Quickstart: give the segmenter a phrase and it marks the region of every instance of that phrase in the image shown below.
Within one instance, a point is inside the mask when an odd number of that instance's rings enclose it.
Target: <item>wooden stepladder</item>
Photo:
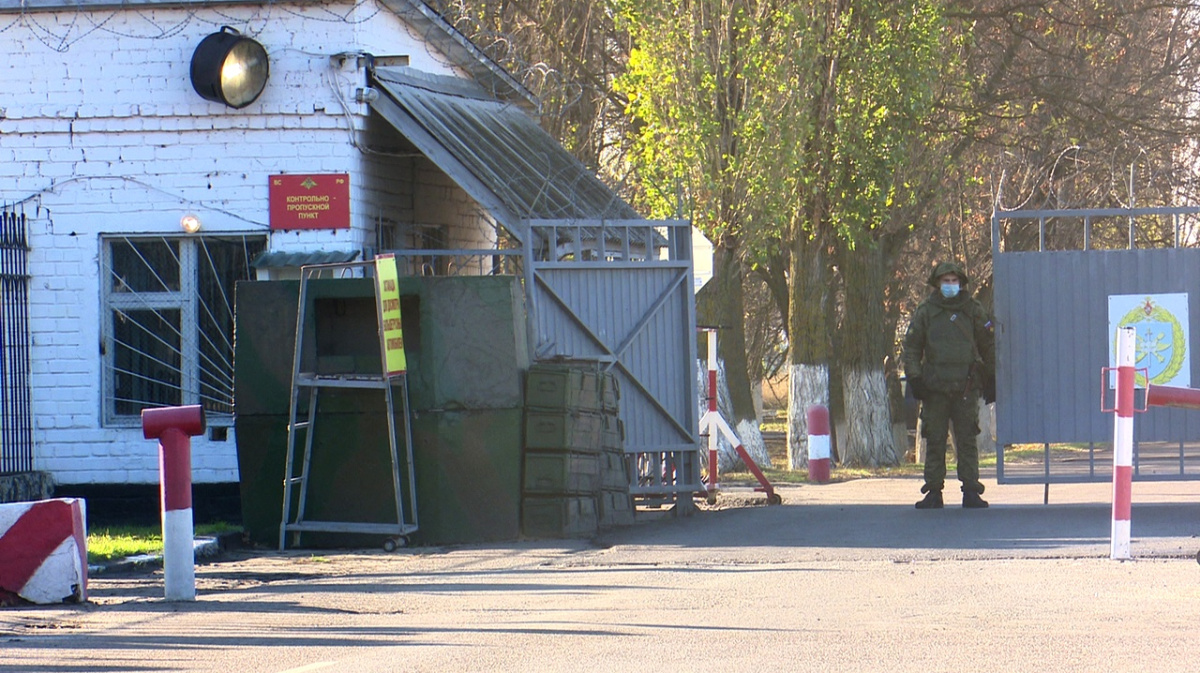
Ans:
[[[285,463],[279,549],[286,549],[288,532],[293,534],[292,545],[298,547],[303,532],[378,534],[386,536],[383,546],[388,552],[408,543],[410,534],[418,529],[407,369],[404,351],[396,264],[393,255],[380,255],[371,261],[302,266],[289,411],[287,449]],[[395,521],[374,523],[355,521],[318,521],[305,518],[316,423],[319,416],[320,391],[331,388],[380,390],[386,411],[395,511]],[[303,358],[309,284],[313,279],[354,277],[361,270],[362,275],[373,271],[382,369],[380,374],[323,374],[305,370]],[[398,387],[403,409],[403,455],[400,450],[395,414],[395,394]],[[403,493],[401,477],[406,472],[409,485],[407,503]],[[293,489],[299,485],[299,495],[293,518]],[[296,475],[297,448],[301,445],[300,472]]]

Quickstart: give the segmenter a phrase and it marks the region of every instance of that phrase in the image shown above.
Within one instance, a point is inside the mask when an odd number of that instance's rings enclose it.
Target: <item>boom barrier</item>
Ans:
[[[1147,370],[1133,367],[1136,354],[1136,336],[1134,327],[1121,327],[1117,336],[1117,368],[1102,367],[1102,379],[1107,378],[1114,370],[1116,374],[1115,405],[1109,409],[1102,397],[1102,412],[1115,412],[1114,428],[1112,521],[1110,547],[1110,558],[1116,560],[1130,560],[1133,436],[1133,414],[1147,411],[1149,407],[1168,407],[1200,410],[1200,389],[1150,384],[1147,376],[1144,404],[1140,409],[1135,402],[1136,375],[1140,371],[1145,375]],[[1102,381],[1102,396],[1107,385]]]

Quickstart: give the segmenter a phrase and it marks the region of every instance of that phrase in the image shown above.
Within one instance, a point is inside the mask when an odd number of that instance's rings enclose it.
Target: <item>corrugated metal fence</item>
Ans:
[[[28,293],[29,285],[26,215],[5,209],[0,211],[0,473],[32,471],[33,467],[33,443],[30,380],[30,347]]]
[[[1193,343],[1200,333],[1200,225],[1200,207],[1037,211],[998,211],[993,218],[993,254],[997,340],[997,479],[1002,483],[1044,483],[1112,480],[1113,414],[1101,412],[1102,395],[1112,396],[1100,373],[1111,362],[1109,296],[1187,293],[1188,327]],[[1200,479],[1200,412],[1155,408],[1135,417],[1135,479]],[[1191,386],[1200,388],[1200,358],[1190,357]]]

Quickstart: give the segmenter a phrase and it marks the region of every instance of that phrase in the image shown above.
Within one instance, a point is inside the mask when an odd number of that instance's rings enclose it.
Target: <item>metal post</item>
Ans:
[[[1132,458],[1133,454],[1133,432],[1134,392],[1136,371],[1134,367],[1135,349],[1135,329],[1131,327],[1121,327],[1118,333],[1117,358],[1116,414],[1114,424],[1114,455],[1112,517],[1110,559],[1125,560],[1130,558]]]
[[[708,411],[712,414],[718,413],[717,362],[717,329],[706,329],[708,356],[707,360],[708,376]],[[718,435],[717,430],[713,425],[708,426],[709,474],[709,481],[708,488],[710,497],[718,492],[719,488],[718,473]]]

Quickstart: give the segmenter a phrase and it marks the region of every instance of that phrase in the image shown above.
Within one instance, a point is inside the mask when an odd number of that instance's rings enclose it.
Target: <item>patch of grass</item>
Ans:
[[[765,421],[761,423],[760,428],[761,432],[771,432],[786,433],[787,429],[787,423],[786,418],[779,420]]]
[[[1041,444],[1016,444],[1004,448],[1005,463],[1044,463],[1046,455],[1046,446]],[[1062,443],[1064,444],[1051,444],[1049,448],[1051,461],[1083,457],[1087,456],[1089,449],[1086,444]],[[981,456],[981,467],[986,466],[992,467],[996,465],[997,458],[995,453],[991,453],[985,456]]]
[[[106,562],[131,556],[162,553],[163,547],[160,526],[110,526],[89,531],[87,538],[88,561],[93,564]],[[201,536],[209,536],[241,530],[239,526],[223,522],[210,524],[202,524],[195,526],[195,534]]]

